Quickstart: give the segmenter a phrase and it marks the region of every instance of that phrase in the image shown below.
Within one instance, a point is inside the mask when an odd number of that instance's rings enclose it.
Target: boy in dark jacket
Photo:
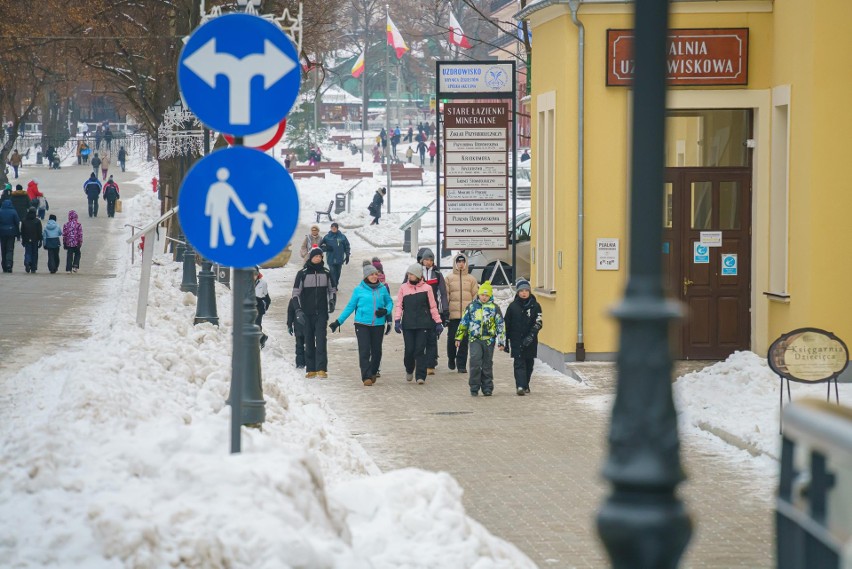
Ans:
[[[422,276],[425,283],[431,286],[443,326],[449,325],[449,306],[446,282],[444,277],[438,269],[434,267],[435,256],[430,248],[425,248],[421,250],[420,264],[422,265]],[[427,346],[427,375],[434,375],[438,360],[438,336],[434,333],[430,333]]]
[[[89,217],[97,217],[99,206],[99,199],[101,194],[102,186],[95,173],[92,173],[88,179],[83,184],[84,193],[86,194],[88,202],[88,213]]]
[[[38,256],[39,250],[42,244],[42,238],[43,228],[41,222],[36,213],[36,208],[30,207],[27,212],[26,216],[21,223],[21,241],[25,251],[24,256],[24,262],[26,273],[36,273],[38,266]]]
[[[20,240],[20,219],[11,199],[6,199],[0,206],[0,254],[2,254],[2,266],[3,272],[10,273],[12,272],[14,261],[14,245],[16,240]]]
[[[519,279],[516,284],[516,295],[514,300],[507,309],[505,319],[507,342],[507,351],[512,357],[514,361],[514,373],[517,395],[522,396],[530,392],[529,384],[537,352],[537,335],[542,326],[542,308],[531,291],[530,283],[524,279]]]
[[[327,378],[328,359],[327,354],[327,335],[326,330],[329,314],[335,310],[337,281],[323,263],[323,251],[319,248],[315,248],[310,251],[306,264],[296,275],[292,296],[297,300],[296,321],[304,320],[303,328],[304,332],[306,365],[306,378],[316,377]]]
[[[296,365],[297,369],[305,368],[305,344],[303,324],[297,320],[296,314],[299,307],[297,297],[291,297],[288,307],[287,316],[287,325],[289,334],[295,337],[295,345]]]

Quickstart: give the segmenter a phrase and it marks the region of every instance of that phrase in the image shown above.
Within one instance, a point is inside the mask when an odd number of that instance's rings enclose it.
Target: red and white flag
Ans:
[[[405,52],[409,50],[408,46],[405,43],[398,29],[388,15],[386,28],[387,32],[387,43],[394,48],[398,59],[400,59]]]
[[[449,43],[465,49],[469,49],[472,47],[464,33],[459,23],[450,9],[449,14]]]

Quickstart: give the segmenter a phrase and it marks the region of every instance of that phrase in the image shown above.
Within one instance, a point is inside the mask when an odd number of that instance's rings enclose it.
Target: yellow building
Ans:
[[[673,332],[676,358],[721,359],[736,350],[750,349],[762,355],[777,336],[799,327],[820,327],[852,343],[852,254],[852,190],[844,173],[852,151],[852,3],[847,0],[793,1],[752,0],[676,1],[671,2],[666,167],[663,256],[669,293],[686,304],[689,318]],[[606,0],[537,0],[517,14],[530,22],[533,40],[532,87],[529,104],[532,115],[533,236],[531,278],[548,323],[542,330],[540,356],[560,370],[563,361],[585,359],[613,359],[618,349],[618,326],[607,313],[622,296],[627,277],[630,125],[633,112],[630,95],[633,2]]]

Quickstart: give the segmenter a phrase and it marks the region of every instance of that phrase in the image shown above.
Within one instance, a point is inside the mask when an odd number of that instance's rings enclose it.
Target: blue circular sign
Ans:
[[[215,151],[195,164],[186,176],[180,188],[178,216],[186,238],[202,256],[226,266],[245,268],[260,264],[274,257],[288,245],[298,222],[299,202],[296,187],[288,172],[273,158],[259,151],[243,147],[234,147]]]
[[[301,78],[301,68],[298,55],[291,41],[278,26],[258,16],[243,14],[229,14],[212,19],[194,32],[182,50],[178,65],[178,79],[179,87],[187,104],[200,121],[215,130],[237,136],[243,136],[264,131],[280,122],[289,112],[298,96]]]
[[[700,255],[705,255],[709,252],[707,247],[703,245],[699,245],[696,249],[696,253]]]
[[[724,265],[727,267],[734,267],[736,263],[735,258],[732,256],[726,256],[724,260]]]

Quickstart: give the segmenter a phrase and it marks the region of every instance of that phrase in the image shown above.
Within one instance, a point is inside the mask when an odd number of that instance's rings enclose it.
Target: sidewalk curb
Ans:
[[[765,451],[750,443],[744,440],[740,437],[721,428],[711,425],[705,421],[701,421],[694,425],[700,429],[717,437],[726,443],[740,449],[749,452],[753,457],[766,456],[777,461],[780,459],[773,454]]]

